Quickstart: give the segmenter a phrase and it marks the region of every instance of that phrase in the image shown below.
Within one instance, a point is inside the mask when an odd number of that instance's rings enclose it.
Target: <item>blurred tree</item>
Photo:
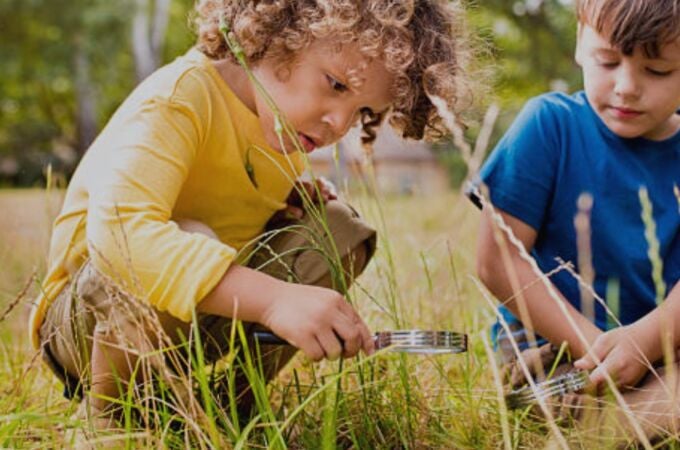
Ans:
[[[494,62],[497,66],[495,83],[495,93],[503,107],[516,109],[528,98],[550,90],[558,90],[565,91],[578,89],[580,85],[580,72],[573,58],[575,46],[576,26],[572,0],[485,0],[480,5],[471,7],[471,19],[476,31],[491,47]]]
[[[113,2],[106,0],[0,0],[0,26],[2,42],[0,49],[0,167],[0,184],[29,185],[42,182],[44,168],[49,164],[68,176],[103,125],[137,82],[138,73],[145,73],[186,50],[194,40],[186,19],[193,0],[124,0]],[[135,33],[145,37],[150,56],[146,57],[133,49],[142,42],[131,39],[135,25],[140,29]],[[143,3],[149,7],[140,14],[136,6]],[[138,18],[145,13],[148,19],[145,26]],[[167,24],[177,28],[171,33],[166,33]]]
[[[575,48],[576,28],[573,0],[479,0],[469,5],[469,15],[473,31],[480,41],[480,46],[489,51],[481,53],[481,67],[494,67],[489,81],[493,94],[478,105],[466,134],[468,141],[474,142],[479,132],[479,121],[489,101],[499,102],[501,113],[494,128],[488,151],[492,149],[510,124],[521,107],[529,98],[548,91],[575,91],[581,88],[581,73],[573,58]],[[454,187],[458,187],[467,174],[465,162],[452,142],[444,142],[435,146],[441,161],[448,167]]]
[[[132,44],[135,60],[136,77],[138,82],[143,80],[160,66],[162,59],[162,50],[165,38],[170,12],[170,0],[134,0],[135,10],[132,22]]]

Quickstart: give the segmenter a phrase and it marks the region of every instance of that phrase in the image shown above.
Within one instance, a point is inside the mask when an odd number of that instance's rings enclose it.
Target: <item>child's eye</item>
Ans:
[[[647,68],[648,73],[649,73],[655,76],[664,77],[669,75],[674,71],[664,71],[656,70],[651,68]]]
[[[603,67],[608,68],[615,68],[618,64],[618,62],[614,61],[602,61],[598,63]]]
[[[326,75],[326,77],[328,81],[331,88],[332,89],[337,92],[344,92],[348,90],[347,86],[337,80],[331,76],[330,75]]]

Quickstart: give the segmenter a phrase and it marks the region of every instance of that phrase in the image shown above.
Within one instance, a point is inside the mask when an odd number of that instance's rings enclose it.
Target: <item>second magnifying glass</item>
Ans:
[[[520,409],[537,403],[541,400],[547,400],[551,397],[556,396],[579,392],[586,388],[589,382],[589,374],[585,371],[575,370],[546,381],[535,383],[535,387],[528,385],[510,392],[505,397],[506,403],[510,409]]]

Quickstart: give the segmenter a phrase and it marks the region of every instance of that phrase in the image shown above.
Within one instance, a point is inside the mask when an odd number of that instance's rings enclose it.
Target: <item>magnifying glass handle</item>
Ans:
[[[258,341],[260,344],[277,345],[289,345],[288,342],[277,335],[271,332],[265,331],[255,331],[253,334],[254,339]]]
[[[261,344],[274,345],[291,345],[287,341],[275,334],[271,332],[267,331],[255,331],[253,334],[253,338]],[[338,337],[341,344],[344,344],[342,340]]]

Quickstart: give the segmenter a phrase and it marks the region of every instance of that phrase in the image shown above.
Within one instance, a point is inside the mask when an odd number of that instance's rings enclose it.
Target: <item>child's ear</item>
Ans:
[[[582,57],[581,42],[581,38],[583,27],[583,25],[579,22],[577,26],[576,46],[575,49],[575,59],[576,63],[580,66],[582,66]]]

